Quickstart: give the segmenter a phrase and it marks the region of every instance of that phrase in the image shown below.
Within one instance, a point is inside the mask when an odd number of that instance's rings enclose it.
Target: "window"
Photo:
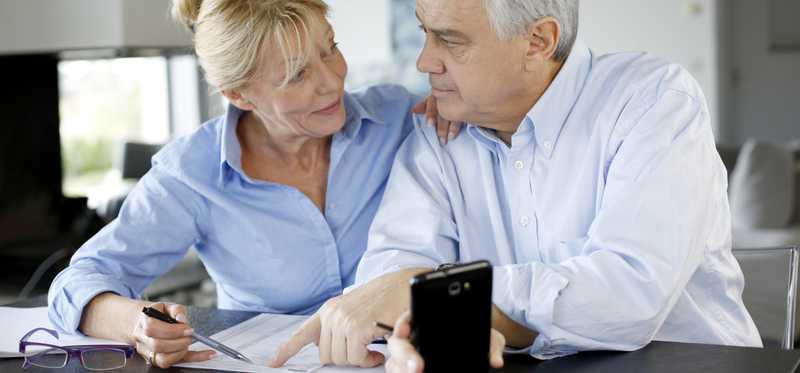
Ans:
[[[121,178],[113,166],[124,141],[160,144],[167,142],[170,136],[170,120],[167,57],[148,57],[143,58],[124,58],[97,60],[83,60],[63,61],[59,63],[60,117],[60,129],[64,175],[64,194],[68,196],[89,196],[91,202],[121,193]]]

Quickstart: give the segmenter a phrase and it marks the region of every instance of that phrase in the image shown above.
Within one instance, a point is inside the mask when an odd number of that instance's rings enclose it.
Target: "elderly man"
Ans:
[[[306,343],[317,340],[324,363],[374,365],[381,359],[363,347],[382,332],[372,326],[373,321],[393,322],[408,306],[408,278],[443,263],[487,259],[494,263],[493,326],[502,332],[510,346],[523,348],[534,357],[548,359],[587,350],[636,350],[655,340],[747,346],[761,346],[758,332],[742,301],[743,276],[732,254],[725,170],[716,152],[705,99],[696,81],[684,69],[643,54],[596,55],[576,40],[578,0],[417,0],[417,13],[427,38],[417,66],[428,75],[442,116],[470,123],[464,136],[440,147],[434,131],[419,124],[398,153],[384,198],[371,229],[368,248],[360,264],[356,282],[362,285],[348,294],[328,302],[282,350],[278,362]]]

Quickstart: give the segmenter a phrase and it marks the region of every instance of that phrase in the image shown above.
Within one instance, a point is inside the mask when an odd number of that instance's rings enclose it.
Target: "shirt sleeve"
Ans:
[[[703,102],[683,92],[668,89],[630,123],[619,123],[624,136],[606,167],[605,187],[599,209],[586,237],[560,244],[572,246],[569,251],[583,254],[558,263],[523,263],[495,267],[493,299],[496,305],[513,319],[539,332],[528,352],[536,358],[547,359],[587,350],[633,350],[643,347],[652,340],[702,261],[710,232],[707,222],[712,220],[720,188],[725,182],[718,155],[715,150],[707,110]]]
[[[433,129],[426,126],[422,116],[414,115],[415,128],[398,151],[392,169],[382,201],[370,230],[367,249],[359,264],[356,277],[356,285],[365,283],[384,274],[408,268],[433,268],[442,263],[457,261],[458,237],[457,230],[448,198],[442,179],[442,170],[440,159],[435,153],[441,149]]]
[[[154,161],[153,168],[143,177],[127,197],[116,219],[83,245],[72,258],[69,266],[55,278],[49,290],[49,317],[53,325],[62,332],[77,333],[85,305],[100,293],[111,292],[130,298],[137,298],[150,282],[173,267],[185,254],[190,246],[201,236],[197,222],[204,206],[200,196],[166,170],[164,166]]]

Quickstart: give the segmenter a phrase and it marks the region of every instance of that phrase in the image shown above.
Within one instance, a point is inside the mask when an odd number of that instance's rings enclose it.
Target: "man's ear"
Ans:
[[[243,96],[240,91],[236,90],[222,90],[221,94],[225,97],[235,106],[240,109],[244,111],[251,111],[255,109],[255,105],[250,101]]]
[[[526,34],[527,46],[525,57],[525,71],[535,71],[536,67],[541,65],[541,63],[552,59],[556,52],[561,35],[561,25],[555,18],[549,17],[543,17],[530,26]]]

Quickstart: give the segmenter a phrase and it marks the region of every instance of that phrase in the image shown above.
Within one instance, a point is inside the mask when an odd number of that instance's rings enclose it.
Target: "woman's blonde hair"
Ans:
[[[195,49],[199,62],[205,73],[206,80],[219,90],[234,90],[243,88],[259,71],[259,63],[264,53],[262,46],[267,38],[272,38],[283,58],[285,69],[285,77],[281,85],[286,85],[292,78],[307,62],[313,46],[312,36],[322,27],[321,22],[328,14],[328,6],[321,0],[173,0],[172,16],[194,32]]]

